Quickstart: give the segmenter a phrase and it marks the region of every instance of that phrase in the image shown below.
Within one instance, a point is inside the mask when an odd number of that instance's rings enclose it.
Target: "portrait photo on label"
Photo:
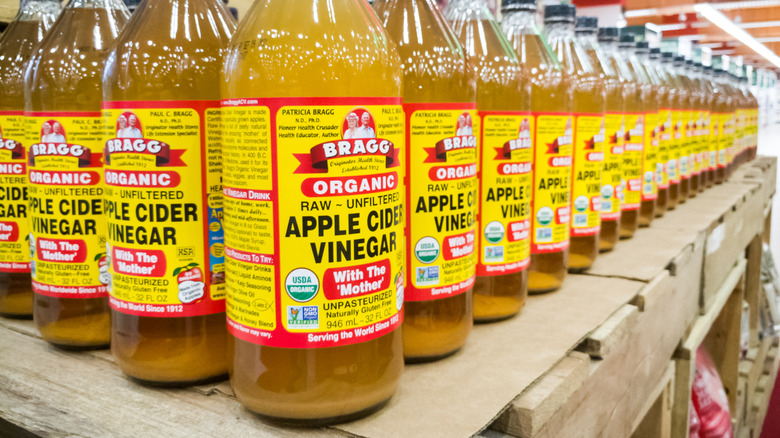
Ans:
[[[42,124],[40,132],[40,138],[42,143],[67,143],[67,137],[64,129],[61,123],[55,120],[48,120]]]
[[[143,138],[143,130],[141,122],[135,113],[128,111],[118,116],[116,124],[116,138]]]
[[[343,123],[342,130],[344,139],[367,139],[376,138],[376,128],[373,116],[367,109],[360,107],[351,110],[347,115]]]
[[[465,112],[458,117],[456,129],[456,135],[458,136],[473,135],[473,123],[472,118],[469,112]]]

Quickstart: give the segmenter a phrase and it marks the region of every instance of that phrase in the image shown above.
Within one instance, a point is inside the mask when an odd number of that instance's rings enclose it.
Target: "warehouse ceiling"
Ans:
[[[724,55],[743,56],[746,64],[769,68],[775,67],[747,46],[741,43],[694,11],[694,6],[702,2],[693,2],[689,0],[624,0],[624,15],[629,26],[651,23],[660,26],[664,37],[686,37],[712,48],[714,55]],[[780,0],[741,0],[743,1],[707,2],[776,54],[780,54]]]

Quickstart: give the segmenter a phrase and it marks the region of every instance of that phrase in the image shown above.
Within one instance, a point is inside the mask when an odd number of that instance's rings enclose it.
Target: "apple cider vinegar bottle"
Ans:
[[[517,56],[487,7],[485,0],[453,0],[448,4],[445,14],[462,45],[477,81],[477,108],[482,129],[481,135],[478,168],[481,174],[479,197],[480,207],[476,236],[477,274],[473,294],[475,322],[486,322],[504,319],[517,314],[525,304],[528,284],[528,268],[530,261],[530,210],[532,175],[532,155],[530,82],[521,73],[521,67]]]
[[[642,98],[647,89],[643,85],[648,79],[640,75],[644,72],[636,67],[637,63],[634,53],[635,45],[633,35],[621,35],[619,43],[619,54],[626,62],[631,72],[631,80],[625,83],[626,91],[624,122],[624,135],[625,143],[623,157],[623,191],[624,201],[622,206],[621,227],[621,239],[631,239],[639,226],[640,210],[641,206],[644,145],[644,118]]]
[[[451,355],[461,348],[471,330],[473,317],[472,294],[476,272],[476,216],[478,205],[479,182],[477,176],[479,146],[480,120],[476,110],[476,80],[467,64],[463,49],[433,0],[387,0],[381,9],[380,18],[391,40],[397,44],[404,68],[404,110],[406,117],[408,160],[407,213],[407,282],[403,330],[405,359],[409,362],[431,361]]]
[[[529,293],[542,293],[558,290],[567,274],[570,225],[571,168],[573,125],[571,106],[573,92],[564,78],[560,64],[543,39],[535,22],[537,8],[535,0],[502,0],[503,30],[519,57],[524,74],[531,82],[532,137],[534,141],[532,201],[531,208],[531,264],[529,268]]]
[[[631,58],[630,64],[633,71],[637,72],[636,76],[642,78],[642,102],[644,123],[643,128],[643,172],[641,176],[641,202],[639,224],[642,228],[650,225],[655,217],[656,203],[658,195],[657,180],[658,151],[659,143],[657,134],[658,104],[660,85],[660,80],[657,76],[654,69],[649,68],[650,61],[649,57],[650,53],[649,45],[646,41],[636,42],[635,57]]]
[[[607,93],[607,105],[605,117],[605,130],[604,165],[602,173],[602,189],[601,194],[602,222],[600,236],[600,251],[611,251],[619,241],[622,205],[624,201],[623,190],[623,166],[622,157],[625,145],[625,102],[629,91],[627,87],[632,76],[630,70],[618,52],[618,44],[619,30],[614,27],[603,27],[598,29],[598,42],[603,52],[600,56],[597,48],[590,51],[592,60],[595,55],[594,65],[601,65],[606,77],[605,81]]]
[[[545,33],[548,43],[562,67],[565,78],[572,91],[572,106],[574,126],[572,142],[572,203],[569,257],[569,272],[583,272],[591,267],[599,252],[599,234],[601,223],[601,176],[604,154],[604,139],[605,133],[604,116],[606,105],[606,91],[604,83],[597,73],[586,52],[574,36],[576,7],[568,5],[552,5],[545,8]]]
[[[295,424],[326,424],[363,416],[383,406],[394,393],[403,368],[402,309],[406,281],[404,228],[407,222],[404,193],[407,154],[402,105],[402,72],[399,54],[367,3],[350,0],[256,0],[231,41],[222,73],[225,207],[228,280],[227,312],[230,335],[231,383],[240,402],[249,410],[275,420]],[[462,317],[470,327],[471,313]]]
[[[108,303],[108,272],[106,250],[107,227],[103,213],[104,182],[102,177],[103,125],[101,114],[102,90],[102,69],[110,46],[129,18],[129,13],[121,0],[70,0],[31,60],[27,80],[27,134],[30,147],[29,168],[32,236],[36,252],[31,254],[35,269],[33,276],[35,322],[43,338],[53,344],[67,348],[106,348],[110,341],[110,311]],[[73,183],[67,181],[68,176],[75,176]]]
[[[25,134],[25,99],[24,90],[26,69],[34,50],[34,46],[42,40],[60,12],[61,6],[58,0],[27,0],[21,2],[20,10],[0,38],[0,162],[8,163],[8,170],[0,175],[0,199],[4,208],[0,214],[0,316],[19,318],[30,318],[33,314],[33,293],[31,279],[31,253],[34,249],[30,244],[30,228],[28,220],[27,149]]]
[[[111,350],[124,374],[149,385],[178,386],[222,378],[227,372],[227,330],[225,322],[225,247],[222,226],[222,157],[219,76],[228,41],[236,25],[220,0],[145,0],[133,15],[108,56],[103,77],[103,109],[105,145],[104,170],[108,235],[106,251],[111,279],[109,287],[112,316]]]

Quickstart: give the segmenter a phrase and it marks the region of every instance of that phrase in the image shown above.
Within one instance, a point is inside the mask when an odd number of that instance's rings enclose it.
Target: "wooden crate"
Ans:
[[[658,395],[655,399],[651,398],[648,407],[636,418],[638,423],[634,429],[631,438],[671,438],[671,432],[672,404],[674,385],[675,363],[672,361],[657,388],[653,393]]]

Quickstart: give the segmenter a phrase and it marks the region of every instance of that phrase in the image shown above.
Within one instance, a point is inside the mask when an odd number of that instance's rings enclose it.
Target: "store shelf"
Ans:
[[[27,431],[38,435],[275,436],[453,437],[513,435],[527,437],[670,436],[674,413],[683,408],[677,393],[682,381],[680,364],[691,367],[690,350],[711,335],[725,309],[733,307],[732,283],[744,284],[739,293],[749,297],[751,251],[744,251],[763,232],[764,212],[773,191],[765,186],[775,179],[776,164],[765,158],[745,165],[744,175],[692,199],[601,258],[587,275],[571,275],[557,293],[531,297],[519,318],[495,324],[476,326],[465,348],[455,356],[437,363],[407,367],[397,393],[386,408],[365,419],[328,428],[290,429],[268,424],[240,407],[227,382],[178,390],[149,389],[130,382],[119,371],[108,352],[68,353],[51,347],[41,340],[30,321],[0,320],[0,433]],[[766,397],[749,398],[745,388],[745,401],[758,422]],[[754,387],[770,387],[776,367],[765,373],[764,365]],[[723,225],[727,235],[713,251],[712,232]],[[704,296],[713,275],[720,279],[713,295]],[[769,360],[773,349],[767,349],[765,362]],[[755,364],[761,362],[756,349]],[[738,377],[738,361],[733,370]]]

